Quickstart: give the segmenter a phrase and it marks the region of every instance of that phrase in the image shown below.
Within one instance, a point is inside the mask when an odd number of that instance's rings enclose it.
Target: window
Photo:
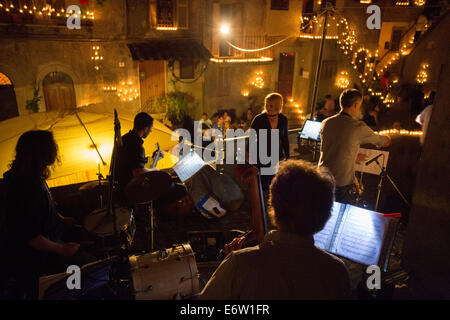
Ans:
[[[322,63],[321,80],[334,80],[336,76],[337,72],[337,61],[335,60],[324,60]]]
[[[179,29],[187,29],[188,27],[188,17],[189,13],[188,4],[188,0],[177,0],[177,25]]]
[[[191,60],[182,60],[179,62],[180,70],[180,78],[183,79],[192,79],[194,78],[195,68],[195,62]]]
[[[271,0],[271,10],[289,10],[289,0]]]
[[[390,50],[394,51],[398,51],[399,50],[400,42],[403,32],[403,29],[394,28],[392,31],[392,34],[390,46]]]
[[[152,25],[155,24],[157,28],[161,27],[183,29],[187,29],[189,25],[189,4],[188,0],[151,0],[150,5],[150,13],[152,21]]]
[[[336,0],[322,0],[320,4],[322,9],[326,8],[326,6],[327,2],[331,2],[329,3],[334,7],[336,7]]]
[[[217,90],[216,92],[217,96],[228,96],[230,93],[230,68],[224,67],[226,68],[218,68],[217,84],[216,86]]]
[[[157,0],[156,6],[157,10],[157,20],[158,26],[165,26],[170,27],[174,26],[174,0]]]

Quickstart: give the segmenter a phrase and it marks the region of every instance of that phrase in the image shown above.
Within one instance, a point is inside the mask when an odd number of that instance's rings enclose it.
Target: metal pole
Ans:
[[[314,84],[313,95],[312,106],[311,110],[310,119],[313,119],[314,115],[317,97],[318,85],[319,81],[322,62],[323,50],[325,40],[327,31],[327,23],[328,17],[329,3],[327,3],[327,6],[325,10],[324,27],[323,28],[322,37],[320,45],[318,62]]]

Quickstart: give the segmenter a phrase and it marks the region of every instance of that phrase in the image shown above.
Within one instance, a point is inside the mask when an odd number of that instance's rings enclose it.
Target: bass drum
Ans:
[[[182,244],[177,246],[175,245],[171,248],[141,255],[134,255],[129,257],[132,285],[133,293],[136,300],[174,300],[194,298],[199,292],[199,275],[193,251],[189,244]]]

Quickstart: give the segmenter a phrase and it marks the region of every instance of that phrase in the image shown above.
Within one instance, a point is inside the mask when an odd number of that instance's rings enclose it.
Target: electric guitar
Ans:
[[[159,143],[156,143],[155,145],[157,149],[153,154],[152,156],[153,162],[151,168],[156,168],[158,161],[164,157],[164,153],[162,152],[160,148]]]

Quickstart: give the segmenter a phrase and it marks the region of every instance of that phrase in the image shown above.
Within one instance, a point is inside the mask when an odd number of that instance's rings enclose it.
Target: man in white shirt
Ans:
[[[422,125],[422,131],[423,133],[420,137],[420,141],[421,145],[423,145],[425,140],[425,138],[428,128],[429,123],[431,116],[433,105],[431,104],[424,108],[424,109],[418,116],[416,120],[416,122]]]
[[[359,113],[362,101],[362,96],[360,92],[354,89],[347,89],[342,92],[339,99],[341,108],[341,112],[324,120],[320,131],[321,143],[319,167],[327,167],[333,175],[336,181],[336,188],[335,195],[336,201],[345,203],[349,202],[351,198],[349,193],[354,183],[355,175],[355,165],[356,161],[365,161],[370,160],[358,155],[358,151],[361,144],[373,144],[379,147],[387,147],[390,143],[390,138],[387,136],[378,135],[362,121],[356,119]]]

